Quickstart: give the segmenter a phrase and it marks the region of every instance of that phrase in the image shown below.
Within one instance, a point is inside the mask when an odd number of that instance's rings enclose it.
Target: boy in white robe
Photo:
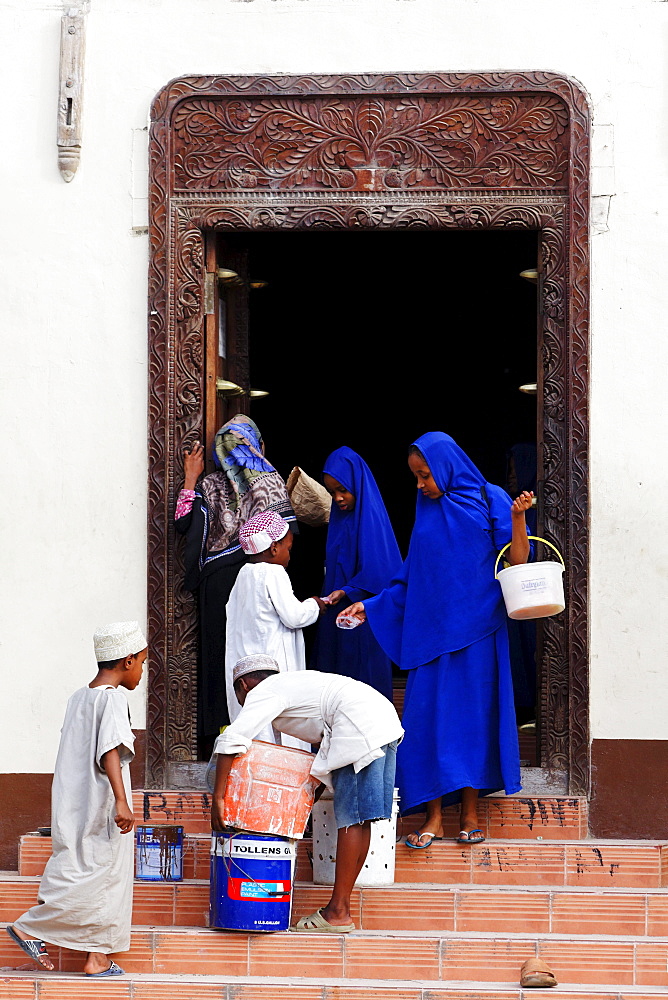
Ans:
[[[300,603],[295,596],[286,570],[294,538],[285,520],[271,510],[251,517],[240,529],[239,538],[242,549],[251,557],[238,574],[226,608],[227,621],[225,675],[229,715],[232,723],[240,711],[232,680],[234,666],[241,658],[258,653],[269,655],[278,663],[281,671],[306,670],[303,626],[314,623],[327,607],[319,597],[312,597]],[[308,750],[310,745],[286,735],[282,740],[282,745]],[[271,726],[267,726],[256,738],[270,742],[277,742]]]
[[[10,937],[37,963],[47,970],[55,969],[44,942],[87,953],[82,971],[91,978],[124,974],[122,970],[108,955],[128,950],[130,943],[134,853],[129,764],[134,755],[134,737],[131,729],[127,699],[119,688],[134,689],[139,683],[147,653],[146,642],[137,622],[119,622],[100,628],[93,637],[99,673],[89,685],[75,692],[68,701],[54,773],[51,824],[53,852],[42,877],[37,904],[7,928]]]

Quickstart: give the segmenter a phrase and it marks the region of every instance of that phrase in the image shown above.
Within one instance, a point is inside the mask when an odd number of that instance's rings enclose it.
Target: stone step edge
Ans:
[[[341,937],[356,940],[367,938],[375,940],[414,940],[465,941],[526,942],[529,949],[534,948],[539,942],[607,943],[668,945],[668,936],[596,934],[585,934],[541,932],[523,932],[446,931],[374,930],[358,929],[342,936],[329,931],[326,936],[328,940],[336,941]],[[306,933],[292,931],[258,932],[172,925],[150,925],[132,924],[132,932],[164,936],[178,934],[198,938],[204,935],[230,935],[240,938],[246,936],[253,939],[271,936],[278,940],[293,939],[298,932],[300,938],[306,937]],[[311,936],[321,939],[326,935],[314,931]],[[5,928],[8,924],[2,921],[0,928]]]
[[[537,838],[487,838],[482,842],[469,847],[464,844],[459,844],[454,838],[432,844],[427,850],[431,852],[455,847],[459,850],[469,850],[474,847],[478,850],[486,846],[507,848],[511,845],[530,846],[534,847],[538,844],[561,845],[572,847],[582,846],[588,848],[595,848],[601,846],[610,846],[617,847],[624,846],[640,848],[668,848],[668,840],[634,840],[595,838],[577,839],[541,837]],[[184,833],[184,840],[209,841],[211,837],[211,833]],[[35,831],[29,831],[21,835],[20,840],[27,838],[48,842],[52,838],[42,836]],[[300,839],[297,843],[312,848],[311,837]],[[403,835],[395,842],[400,845],[403,840]]]
[[[355,890],[360,892],[385,891],[391,890],[417,892],[470,892],[484,895],[490,892],[499,892],[508,894],[549,895],[555,892],[587,896],[614,896],[618,895],[639,896],[653,895],[659,897],[668,895],[668,887],[649,887],[645,888],[622,886],[532,885],[463,883],[415,882],[396,882],[383,886],[356,886]],[[158,890],[174,886],[209,886],[209,879],[186,878],[176,881],[152,881],[134,878],[134,887],[149,886]],[[0,871],[0,885],[15,882],[21,885],[39,884],[41,875],[21,875],[17,872]],[[293,887],[301,889],[305,888],[327,890],[332,886],[301,880],[294,880]]]
[[[419,990],[421,1000],[433,1000],[433,990],[461,992],[470,1000],[472,993],[493,994],[504,991],[510,997],[536,998],[536,989],[523,990],[518,983],[459,980],[390,980],[294,977],[247,977],[185,974],[179,975],[143,973],[128,973],[113,981],[119,985],[123,983],[172,984],[176,986],[199,985],[228,986],[230,1000],[236,996],[236,989],[241,986],[314,987],[324,990],[335,987],[357,990],[377,989],[386,992],[410,989]],[[589,995],[596,993],[619,1000],[635,995],[658,997],[668,997],[668,988],[629,985],[619,989],[601,984],[560,983],[550,990],[550,997]],[[29,975],[0,968],[0,983],[53,981],[74,983],[84,981],[83,975],[74,973],[43,973],[38,971]]]

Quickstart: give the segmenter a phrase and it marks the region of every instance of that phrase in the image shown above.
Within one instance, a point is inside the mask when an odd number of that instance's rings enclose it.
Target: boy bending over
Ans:
[[[259,654],[244,657],[235,664],[233,676],[234,690],[242,709],[236,719],[216,740],[213,753],[217,756],[215,786],[212,800],[211,821],[214,830],[223,830],[223,803],[228,776],[235,756],[247,752],[254,737],[270,722],[276,730],[320,747],[310,772],[333,792],[333,805],[338,830],[335,880],[330,901],[310,916],[300,919],[295,930],[345,933],[355,929],[350,912],[351,891],[368,853],[372,821],[391,817],[395,772],[396,747],[404,733],[393,705],[372,687],[351,678],[309,670],[297,673],[282,673],[273,657]]]
[[[53,779],[51,828],[53,852],[42,877],[37,904],[7,928],[10,937],[37,963],[47,970],[55,969],[44,942],[87,953],[83,969],[88,976],[102,977],[124,974],[122,970],[108,955],[128,950],[130,943],[134,853],[131,832],[135,822],[131,807],[129,764],[134,755],[134,737],[131,729],[127,699],[119,688],[134,689],[139,684],[148,646],[137,622],[119,622],[101,628],[93,635],[98,672],[91,684],[73,693],[68,702]]]

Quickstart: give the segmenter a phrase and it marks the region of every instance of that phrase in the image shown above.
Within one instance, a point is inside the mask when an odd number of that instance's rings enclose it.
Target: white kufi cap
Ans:
[[[235,665],[233,671],[233,683],[247,674],[257,671],[267,671],[280,672],[279,666],[276,660],[266,654],[253,654],[240,659]]]
[[[102,626],[96,630],[93,637],[96,660],[100,662],[115,661],[130,655],[134,655],[147,647],[147,642],[137,620],[136,621],[116,622]]]

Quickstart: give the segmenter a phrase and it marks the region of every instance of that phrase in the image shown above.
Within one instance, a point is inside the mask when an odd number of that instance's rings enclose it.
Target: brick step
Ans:
[[[657,888],[668,886],[668,842],[588,840],[581,841],[491,840],[468,848],[450,841],[437,841],[427,850],[412,850],[398,843],[396,858],[396,881],[406,883],[470,884],[476,885],[559,886],[617,888]],[[19,874],[28,876],[41,875],[51,851],[51,838],[27,835],[21,838],[19,853]],[[184,878],[208,879],[210,860],[210,836],[194,834],[184,839]],[[298,844],[296,880],[312,881],[312,869],[309,856],[313,849],[310,839]]]
[[[473,888],[444,888],[438,885],[397,884],[387,888],[368,888],[355,890],[352,900],[352,916],[359,929],[378,931],[420,931],[426,928],[435,933],[459,932],[510,933],[555,933],[661,937],[668,936],[668,890],[561,889]],[[138,925],[159,926],[206,927],[208,923],[209,883],[203,880],[187,880],[180,883],[150,883],[135,881],[133,923]],[[11,922],[37,902],[38,878],[2,876],[0,880],[0,921]],[[329,897],[329,888],[297,881],[294,891],[292,918],[294,922],[326,903]]]
[[[548,838],[561,840],[568,839],[580,839],[587,836],[588,804],[585,798],[562,796],[538,797],[523,797],[519,796],[491,796],[480,800],[479,821],[485,836],[498,839],[518,839]],[[134,811],[139,823],[170,823],[183,825],[186,833],[210,833],[210,798],[207,792],[165,791],[136,791],[133,795]],[[455,805],[442,810],[446,835],[454,837],[459,830],[459,809]],[[416,815],[400,819],[400,833],[411,832],[422,821],[422,817]]]
[[[187,997],[191,1000],[535,1000],[535,990],[522,990],[514,983],[462,983],[442,981],[398,981],[381,985],[369,980],[268,978],[225,976],[176,976],[140,974],[92,983],[79,976],[63,974],[4,974],[0,973],[0,1000],[182,1000]],[[585,984],[562,984],[550,990],[550,1000],[666,1000],[666,991],[641,987],[626,987],[622,990]]]
[[[427,930],[421,933],[357,931],[350,935],[277,933],[264,935],[201,929],[134,927],[130,951],[116,957],[128,973],[245,976],[265,976],[392,980],[484,982],[516,982],[519,969],[528,956],[538,955],[551,965],[560,981],[615,986],[668,987],[668,938],[577,936],[562,934],[538,935],[516,934],[493,935],[451,933],[444,937]],[[80,971],[82,954],[63,949],[53,949],[52,957],[60,971]],[[0,966],[17,964],[16,947],[4,932],[0,937]]]

